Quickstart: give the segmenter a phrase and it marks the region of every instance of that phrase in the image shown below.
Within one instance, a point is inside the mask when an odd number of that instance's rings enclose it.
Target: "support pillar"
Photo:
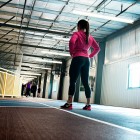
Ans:
[[[101,50],[98,55],[97,69],[95,70],[97,70],[96,75],[96,83],[95,92],[95,96],[94,103],[96,104],[100,104],[101,95],[101,91],[102,79],[102,75],[104,62],[105,56],[105,42],[100,42],[99,45]]]
[[[38,78],[38,87],[41,87],[41,85],[42,73]]]
[[[46,93],[46,89],[47,79],[48,71],[46,71],[46,73],[44,75],[44,80],[43,87],[43,91],[42,98],[45,98]]]
[[[52,97],[52,93],[53,85],[54,75],[51,70],[50,81],[50,85],[49,89],[48,98],[51,99]]]
[[[63,90],[64,80],[66,68],[66,60],[63,60],[62,63],[61,70],[60,81],[59,88],[58,95],[57,99],[60,100],[62,100],[62,96],[64,96],[62,94]]]

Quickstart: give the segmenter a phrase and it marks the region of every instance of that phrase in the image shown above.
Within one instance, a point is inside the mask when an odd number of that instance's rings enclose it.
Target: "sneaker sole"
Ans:
[[[84,110],[91,111],[91,109],[82,109]]]
[[[61,107],[60,109],[68,110],[72,110],[72,108],[63,108]]]

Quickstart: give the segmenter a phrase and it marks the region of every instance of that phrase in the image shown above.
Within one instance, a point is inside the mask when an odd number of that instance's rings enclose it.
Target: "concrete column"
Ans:
[[[45,98],[46,92],[46,87],[47,81],[48,71],[46,71],[46,74],[45,72],[44,76],[43,89],[42,98]]]
[[[51,70],[50,80],[50,84],[49,88],[48,97],[50,100],[52,97],[52,93],[53,85],[54,75],[52,71]]]
[[[99,45],[101,50],[98,55],[97,65],[96,80],[95,94],[95,98],[94,103],[96,104],[100,104],[101,92],[102,77],[103,65],[104,65],[105,53],[105,42],[100,42]]]
[[[40,93],[40,97],[42,97],[43,93],[43,89],[44,81],[44,77],[45,73],[42,73],[41,76],[41,82],[40,86],[41,90]]]
[[[38,77],[38,87],[42,86],[41,85],[41,83],[42,73],[41,76]]]
[[[62,100],[62,94],[63,90],[64,80],[66,68],[66,60],[63,60],[62,63],[61,70],[60,81],[59,88],[58,95],[57,99],[60,100]]]

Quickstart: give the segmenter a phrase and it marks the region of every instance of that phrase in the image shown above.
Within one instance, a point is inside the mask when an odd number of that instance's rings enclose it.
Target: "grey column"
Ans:
[[[50,84],[49,89],[48,98],[51,99],[52,98],[52,94],[53,84],[54,76],[51,70],[50,80]]]
[[[41,83],[42,73],[41,76],[38,77],[38,87],[41,87]]]
[[[94,103],[96,104],[100,104],[101,92],[102,77],[103,65],[104,65],[105,53],[105,42],[100,42],[99,45],[101,50],[98,55],[97,69],[96,80],[95,95]]]
[[[48,71],[46,71],[45,75],[44,73],[44,78],[43,91],[42,98],[45,98],[46,90],[47,79]]]
[[[57,99],[60,100],[62,100],[62,94],[63,90],[64,80],[66,68],[66,60],[64,60],[62,61],[61,72],[60,79],[59,90]]]

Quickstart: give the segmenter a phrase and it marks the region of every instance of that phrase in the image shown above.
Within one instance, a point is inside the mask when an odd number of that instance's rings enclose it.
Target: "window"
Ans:
[[[129,65],[128,76],[128,88],[140,88],[140,62],[136,63],[134,63]]]

